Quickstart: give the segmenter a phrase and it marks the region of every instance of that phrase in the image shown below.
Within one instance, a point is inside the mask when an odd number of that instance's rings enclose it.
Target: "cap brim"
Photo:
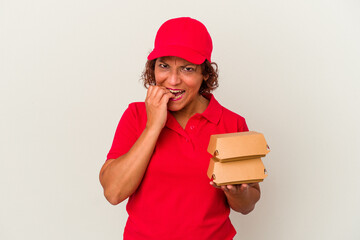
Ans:
[[[170,56],[174,56],[182,58],[194,64],[201,64],[205,61],[206,57],[205,57],[199,53],[189,48],[180,46],[164,46],[160,48],[155,48],[148,56],[148,60],[152,60],[161,57]]]

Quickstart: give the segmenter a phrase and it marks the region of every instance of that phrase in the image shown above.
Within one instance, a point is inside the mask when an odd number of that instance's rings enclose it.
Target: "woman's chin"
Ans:
[[[168,106],[168,110],[172,112],[175,112],[181,110],[181,108],[173,106]]]
[[[169,101],[167,106],[169,111],[174,112],[178,111],[182,109],[182,105],[175,101]]]

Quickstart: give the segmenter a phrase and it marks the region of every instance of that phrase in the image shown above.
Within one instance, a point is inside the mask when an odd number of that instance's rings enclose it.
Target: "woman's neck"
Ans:
[[[182,127],[184,130],[185,128],[187,123],[190,118],[197,113],[201,114],[202,113],[204,112],[209,104],[209,100],[203,96],[201,95],[198,96],[197,101],[193,106],[189,106],[182,109],[178,111],[171,112],[171,113]]]

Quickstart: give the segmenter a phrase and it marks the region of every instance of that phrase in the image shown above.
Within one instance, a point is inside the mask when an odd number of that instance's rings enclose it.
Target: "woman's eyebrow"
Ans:
[[[197,65],[193,63],[187,61],[185,62],[183,63],[185,64],[178,66],[183,68],[185,67],[190,66],[191,66],[195,68],[196,70],[197,66]],[[163,57],[159,57],[158,60],[160,62],[166,64],[168,64],[166,60],[167,59]]]
[[[197,65],[187,61],[185,62],[181,65],[179,66],[184,67],[185,67],[190,65],[195,67]]]
[[[161,62],[166,63],[166,60],[162,57],[160,57],[157,59]]]
[[[192,67],[196,70],[198,66],[196,64],[188,63],[182,66],[179,66],[183,68],[188,67]]]

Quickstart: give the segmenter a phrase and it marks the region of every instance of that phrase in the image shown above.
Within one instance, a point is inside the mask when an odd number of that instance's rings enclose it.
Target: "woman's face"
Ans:
[[[202,75],[201,66],[189,62],[181,58],[169,56],[170,57],[166,57],[158,58],[155,63],[155,80],[157,86],[162,86],[170,90],[176,97],[170,99],[168,105],[168,109],[171,111],[187,110],[192,111],[196,111],[197,107],[199,107],[201,95],[199,94],[199,90],[203,80],[206,80],[204,76]]]

